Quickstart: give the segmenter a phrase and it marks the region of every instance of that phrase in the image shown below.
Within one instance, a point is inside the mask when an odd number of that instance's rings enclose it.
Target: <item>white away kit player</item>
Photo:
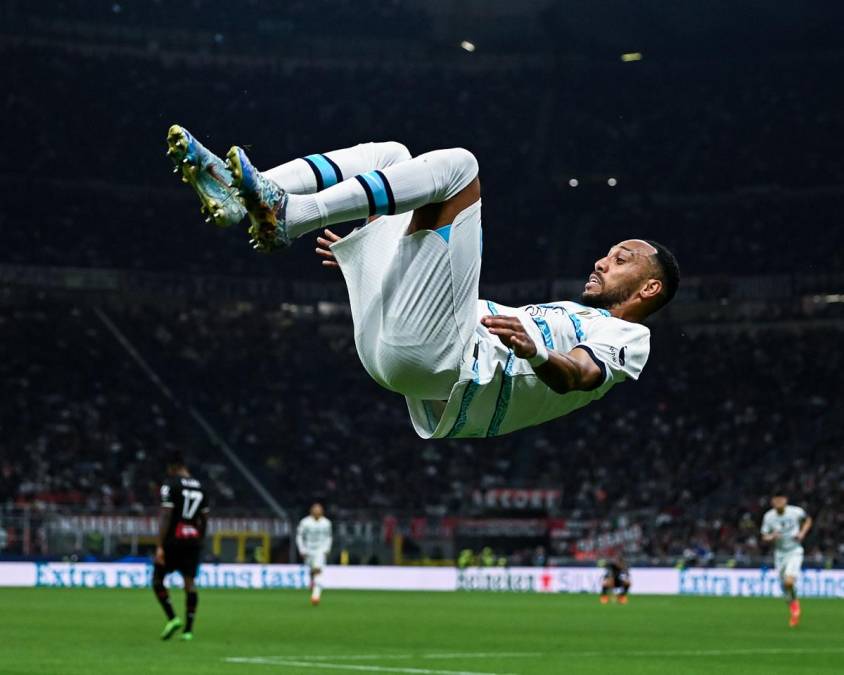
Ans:
[[[477,159],[465,149],[436,150],[414,157],[400,143],[370,143],[294,160],[261,174],[252,165],[241,148],[231,148],[225,165],[180,127],[173,126],[167,139],[179,169],[206,205],[215,175],[222,200],[209,218],[222,225],[231,224],[248,214],[254,247],[265,252],[288,246],[299,236],[340,223],[355,221],[363,225],[344,238],[325,228],[317,250],[327,266],[340,267],[348,287],[357,351],[365,370],[382,386],[405,396],[415,431],[423,438],[494,437],[560,417],[603,397],[613,386],[628,379],[637,380],[648,358],[650,331],[641,322],[672,299],[679,282],[679,269],[672,253],[656,242],[637,239],[622,240],[595,262],[579,301],[548,302],[516,307],[478,298],[482,246],[480,186]],[[517,237],[520,225],[508,224],[502,236]],[[230,181],[234,199],[219,186]]]
[[[789,604],[790,616],[789,625],[794,628],[799,623],[801,612],[800,604],[796,592],[796,583],[801,571],[804,555],[803,542],[812,525],[812,521],[803,508],[788,504],[784,490],[775,492],[771,500],[772,508],[764,514],[761,529],[762,539],[766,542],[773,542],[775,547],[774,558],[775,566],[780,578],[784,595]]]
[[[310,571],[311,604],[318,605],[321,599],[322,587],[321,575],[326,563],[327,557],[332,545],[332,528],[330,520],[325,517],[323,508],[321,504],[315,502],[310,509],[310,514],[302,519],[297,527],[296,542],[298,550]]]

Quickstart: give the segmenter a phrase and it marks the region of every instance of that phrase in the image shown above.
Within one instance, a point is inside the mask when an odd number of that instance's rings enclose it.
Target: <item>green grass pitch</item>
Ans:
[[[0,589],[0,672],[4,675],[130,675],[139,674],[197,675],[391,673],[419,675],[486,674],[704,674],[844,673],[844,606],[836,600],[805,600],[803,622],[798,629],[788,629],[786,604],[780,600],[635,596],[627,606],[601,606],[594,595],[325,591],[322,606],[311,608],[305,591],[201,590],[194,642],[162,642],[157,638],[165,620],[151,591],[95,589]],[[183,614],[183,593],[173,591],[174,606]]]

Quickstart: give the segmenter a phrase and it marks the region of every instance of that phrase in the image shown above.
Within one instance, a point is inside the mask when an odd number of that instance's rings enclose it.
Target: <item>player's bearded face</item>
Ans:
[[[605,273],[595,270],[589,276],[581,298],[584,305],[599,308],[609,309],[622,303],[633,295],[639,288],[641,284],[640,274],[632,277],[626,274],[617,274]]]
[[[653,272],[649,256],[657,251],[649,244],[641,240],[626,240],[613,247],[606,256],[596,261],[594,267],[587,280],[582,295],[582,303],[588,306],[607,309],[620,305],[632,297],[644,287]]]

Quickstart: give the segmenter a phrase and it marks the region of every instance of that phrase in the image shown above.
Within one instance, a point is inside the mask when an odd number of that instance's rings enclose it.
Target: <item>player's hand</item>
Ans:
[[[805,533],[801,532],[800,532],[795,536],[795,540],[799,543],[802,543],[805,538]]]
[[[165,566],[165,556],[163,547],[157,546],[155,553],[154,560],[155,565]]]
[[[497,315],[482,316],[481,322],[492,334],[498,336],[502,343],[513,350],[514,354],[520,358],[527,359],[537,355],[536,344],[527,332],[520,320],[516,317]]]
[[[325,267],[339,268],[339,264],[337,263],[334,255],[330,250],[329,246],[343,238],[328,229],[324,229],[324,236],[318,236],[316,240],[318,245],[315,250],[316,254],[322,258],[322,265]]]

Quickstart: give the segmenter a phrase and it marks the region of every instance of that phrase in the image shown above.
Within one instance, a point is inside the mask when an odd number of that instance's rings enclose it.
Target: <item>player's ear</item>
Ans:
[[[640,289],[639,294],[643,300],[650,300],[657,297],[663,291],[663,283],[660,279],[654,278],[648,278]]]

